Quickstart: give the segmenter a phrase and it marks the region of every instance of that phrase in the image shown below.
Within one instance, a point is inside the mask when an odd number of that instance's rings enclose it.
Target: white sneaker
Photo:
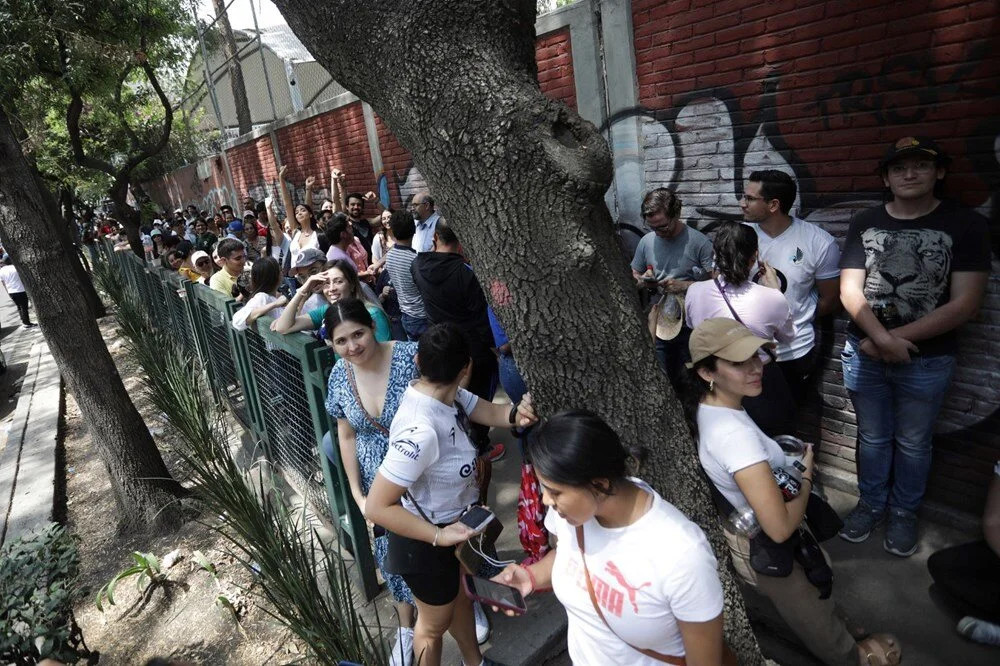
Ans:
[[[479,602],[474,602],[473,605],[477,641],[480,646],[485,643],[490,639],[491,629],[489,621],[482,606]]]
[[[411,628],[400,627],[397,631],[397,638],[392,648],[390,662],[390,666],[411,666],[413,662],[413,650],[414,630]]]

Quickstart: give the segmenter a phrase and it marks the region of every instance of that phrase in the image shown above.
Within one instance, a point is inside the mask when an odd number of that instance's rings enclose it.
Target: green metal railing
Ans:
[[[215,400],[226,407],[252,437],[261,444],[267,457],[314,507],[338,525],[340,539],[355,557],[356,570],[367,599],[372,599],[380,590],[366,523],[351,495],[338,452],[336,424],[325,409],[327,382],[334,358],[327,346],[306,334],[281,335],[270,330],[271,318],[263,317],[245,331],[236,331],[230,323],[239,303],[203,285],[193,283],[159,267],[150,267],[132,252],[114,252],[108,242],[101,246],[103,257],[117,268],[131,292],[138,296],[154,326],[175,333],[187,353],[201,361]],[[333,440],[334,461],[321,454],[321,443],[328,432]]]

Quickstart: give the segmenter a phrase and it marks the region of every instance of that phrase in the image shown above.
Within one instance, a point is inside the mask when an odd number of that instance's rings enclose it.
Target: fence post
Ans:
[[[345,475],[340,455],[336,424],[326,410],[327,380],[334,364],[333,352],[325,345],[309,349],[308,368],[303,366],[303,373],[306,378],[311,411],[314,419],[318,441],[322,441],[324,434],[329,432],[332,442],[334,457],[332,462],[321,450],[320,459],[326,493],[331,506],[336,508],[338,525],[350,541],[367,601],[378,594],[379,587],[376,575],[376,567],[365,518],[351,495],[349,483]]]

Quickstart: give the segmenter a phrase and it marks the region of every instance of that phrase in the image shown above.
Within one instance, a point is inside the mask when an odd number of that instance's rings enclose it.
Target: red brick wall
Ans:
[[[935,137],[954,158],[948,180],[948,193],[992,216],[994,250],[1000,248],[997,204],[1000,176],[994,147],[1000,133],[999,54],[1000,17],[995,3],[987,1],[926,0],[917,2],[843,0],[805,3],[785,0],[762,4],[751,0],[636,0],[632,3],[636,62],[643,127],[646,187],[669,186],[680,194],[690,224],[710,228],[712,220],[740,216],[737,201],[744,175],[757,168],[779,168],[793,174],[799,185],[798,215],[842,236],[854,210],[881,203],[881,182],[873,171],[886,146],[902,136],[923,134]],[[960,366],[940,419],[930,497],[978,512],[993,462],[998,457],[1000,390],[1000,280],[993,276],[983,313],[964,328]],[[839,362],[844,322],[841,318],[827,337],[822,393],[805,425],[807,434],[823,442],[818,458],[828,465],[853,474],[857,430],[851,404],[843,388]]]
[[[410,154],[398,141],[381,118],[376,116],[376,128],[383,165],[382,174],[374,174],[361,104],[354,103],[279,129],[275,133],[281,158],[288,167],[286,178],[296,203],[303,200],[305,177],[316,176],[314,195],[317,200],[328,194],[330,168],[336,166],[347,172],[349,191],[386,193],[392,206],[401,206],[425,183],[413,166]],[[269,137],[263,137],[227,150],[237,197],[241,201],[248,192],[258,200],[270,194],[275,196],[280,213],[281,207],[276,191],[277,171]],[[575,109],[576,99],[569,30],[565,28],[538,37],[536,48],[540,89],[549,97],[560,100]],[[154,201],[170,207],[182,206],[190,202],[190,192],[200,191],[193,185],[170,188],[168,179],[146,184]],[[191,179],[179,171],[170,176],[186,182]]]
[[[337,167],[344,171],[348,179],[348,191],[359,191],[363,193],[375,189],[375,180],[361,103],[357,102],[276,130],[279,152],[284,164],[288,165],[286,180],[296,191],[294,198],[297,203],[303,200],[305,178],[311,175],[317,177],[313,192],[317,199],[329,193],[329,179],[331,168]]]
[[[536,44],[536,59],[538,67],[538,78],[540,89],[548,98],[561,100],[575,111],[577,107],[570,35],[568,27],[538,37]]]
[[[233,181],[235,198],[240,204],[248,195],[260,201],[269,195],[277,197],[276,187],[278,172],[271,143],[270,136],[264,136],[230,149],[226,152]],[[236,214],[241,214],[237,209]]]

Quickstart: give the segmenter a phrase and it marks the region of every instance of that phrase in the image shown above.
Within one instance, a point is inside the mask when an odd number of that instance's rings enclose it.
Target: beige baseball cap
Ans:
[[[715,356],[731,362],[742,362],[752,357],[762,346],[771,344],[770,341],[756,336],[745,326],[734,319],[724,318],[711,318],[703,321],[693,331],[689,340],[691,359],[686,365],[689,369],[696,363],[710,356]]]

